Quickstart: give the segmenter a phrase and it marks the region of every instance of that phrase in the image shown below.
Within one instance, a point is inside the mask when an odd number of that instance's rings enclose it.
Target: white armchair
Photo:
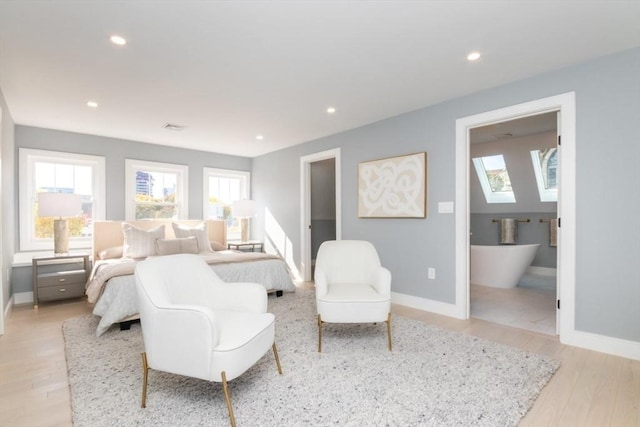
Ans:
[[[273,349],[278,371],[282,373],[275,343],[274,315],[267,312],[267,295],[264,286],[253,283],[224,283],[204,260],[196,255],[180,254],[153,258],[140,262],[136,267],[135,276],[142,331],[145,350],[142,354],[143,370],[142,408],[146,407],[147,382],[149,368],[210,381],[222,383],[231,425],[235,423],[227,382],[241,375],[265,355],[269,348]]]
[[[322,323],[374,323],[387,322],[388,348],[392,351],[391,328],[391,275],[388,269],[382,267],[376,249],[370,242],[355,240],[341,240],[337,241],[326,241],[321,244],[316,259],[314,278],[316,295],[318,331],[318,353],[322,348]]]

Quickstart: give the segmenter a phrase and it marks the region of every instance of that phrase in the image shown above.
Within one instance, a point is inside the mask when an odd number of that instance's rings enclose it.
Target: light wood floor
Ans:
[[[447,329],[487,339],[559,359],[562,365],[540,395],[533,407],[522,421],[520,426],[591,426],[640,427],[640,362],[572,347],[561,345],[555,337],[476,319],[463,321],[401,306],[394,305],[392,309],[395,314],[413,318]],[[36,311],[30,306],[15,308],[7,320],[5,334],[0,339],[0,426],[7,427],[71,426],[69,392],[61,324],[64,319],[91,312],[85,301],[76,301],[41,305]]]

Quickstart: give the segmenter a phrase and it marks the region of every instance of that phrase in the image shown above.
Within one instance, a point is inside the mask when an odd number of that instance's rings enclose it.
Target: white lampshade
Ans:
[[[232,216],[237,218],[241,218],[245,217],[245,218],[254,216],[256,212],[256,205],[255,201],[251,200],[239,200],[232,203]]]
[[[38,216],[43,217],[57,217],[61,218],[78,216],[82,211],[81,199],[79,195],[68,193],[60,193],[42,192],[38,194]]]

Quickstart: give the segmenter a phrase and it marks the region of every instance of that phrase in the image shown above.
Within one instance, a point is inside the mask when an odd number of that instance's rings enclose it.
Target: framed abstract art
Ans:
[[[426,152],[363,162],[358,165],[358,218],[426,218],[426,212],[427,156]]]

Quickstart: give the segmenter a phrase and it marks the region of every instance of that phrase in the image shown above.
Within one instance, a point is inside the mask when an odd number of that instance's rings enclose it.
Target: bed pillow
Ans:
[[[156,240],[156,249],[157,255],[189,254],[198,254],[199,252],[198,242],[195,236],[172,239],[160,239]]]
[[[173,230],[176,238],[196,237],[200,251],[205,252],[212,252],[211,246],[207,235],[205,227],[205,223],[201,223],[201,224],[195,227],[190,227],[176,223],[172,223]]]
[[[101,250],[98,254],[99,259],[103,260],[110,259],[119,258],[123,257],[123,246],[114,246],[116,247],[112,247]]]
[[[123,223],[122,227],[124,236],[123,257],[134,258],[147,258],[145,257],[156,255],[156,240],[164,238],[165,236],[164,224],[149,230],[144,230],[127,223]]]

